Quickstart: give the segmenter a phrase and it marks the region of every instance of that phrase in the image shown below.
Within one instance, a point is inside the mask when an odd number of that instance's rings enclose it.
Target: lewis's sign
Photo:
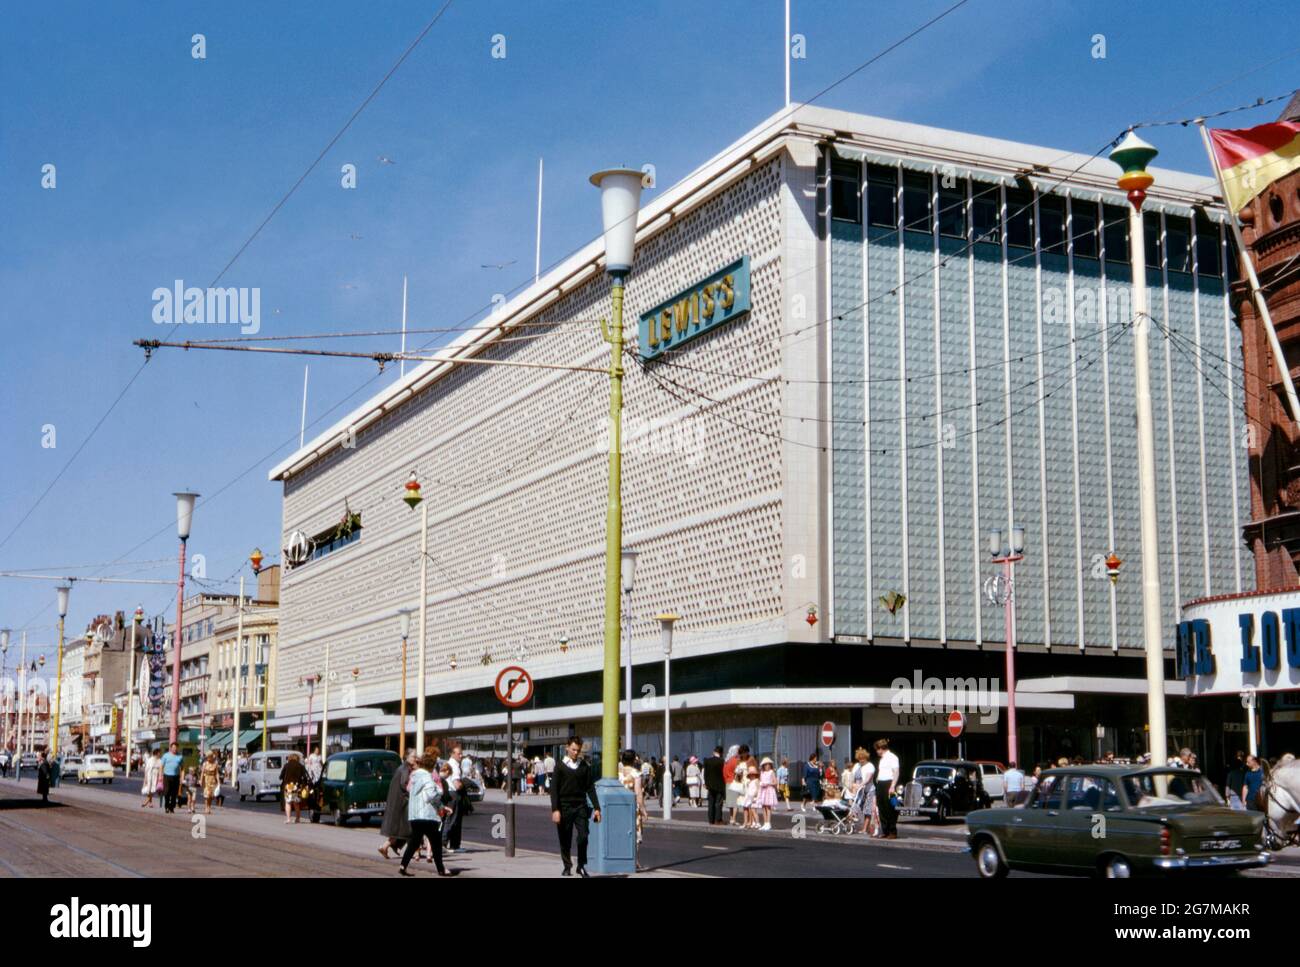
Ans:
[[[652,359],[749,311],[750,307],[750,280],[748,255],[738,260],[640,316],[638,350],[643,360]]]

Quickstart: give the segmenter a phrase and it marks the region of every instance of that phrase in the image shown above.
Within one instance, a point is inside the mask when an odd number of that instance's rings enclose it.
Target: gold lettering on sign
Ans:
[[[660,337],[662,342],[667,342],[671,340],[673,329],[673,312],[671,308],[663,309],[660,315]]]
[[[734,286],[734,275],[728,274],[720,281],[721,297],[720,302],[724,311],[730,310],[733,306],[735,297]]]
[[[657,320],[652,317],[649,322],[647,329],[649,346],[653,349],[659,347],[660,341],[658,331]]]
[[[674,323],[676,331],[679,336],[687,333],[690,323],[694,321],[696,313],[695,304],[695,294],[691,295],[677,302],[673,308]]]
[[[714,294],[718,287],[716,283],[712,283],[703,287],[700,294],[701,303],[700,306],[700,319],[701,323],[706,323],[710,321],[713,315],[715,307],[714,298]]]

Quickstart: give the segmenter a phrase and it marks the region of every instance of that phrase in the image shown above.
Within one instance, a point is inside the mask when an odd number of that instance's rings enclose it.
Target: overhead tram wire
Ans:
[[[1034,205],[1032,200],[999,220],[997,227],[974,237],[958,250],[943,256],[937,265],[933,265],[917,275],[903,279],[898,285],[888,288],[884,294],[849,308],[845,312],[853,312],[866,307],[881,299],[893,297],[908,285],[926,278],[970,250],[974,244],[987,241],[993,233],[1002,231],[1005,223],[1031,209]],[[257,336],[195,341],[188,341],[194,348],[261,341],[284,341],[314,338],[347,338],[399,334],[401,330],[380,330],[367,332],[308,334],[284,336]],[[477,329],[506,331],[526,327],[544,328],[552,331],[561,327],[583,328],[599,320],[574,319],[549,322],[534,322],[526,321],[487,327],[481,322],[470,326],[432,328],[425,330],[407,330],[407,332],[465,332]],[[1038,194],[1049,194],[1065,184],[1085,166],[1122,138],[1127,131],[1145,127],[1169,125],[1185,125],[1194,122],[1196,118],[1139,121],[1118,134],[1072,170],[1051,184],[1046,191],[1039,190]],[[946,207],[941,207],[930,216],[926,216],[902,227],[890,229],[874,237],[876,241],[889,238],[902,231],[913,230],[912,226],[925,224],[956,208],[967,208],[967,202],[1001,190],[1001,185],[994,185]],[[1292,96],[1297,91],[1291,91],[1249,104],[1223,110],[1203,117],[1217,117],[1254,108]],[[829,322],[843,320],[842,312],[835,316],[785,334],[781,338],[796,337]],[[1085,237],[1098,234],[1111,225],[1122,222],[1101,222],[1094,230],[1073,237]],[[804,104],[810,103],[867,65],[863,64]],[[541,336],[508,337],[499,335],[493,342],[530,340]],[[1007,262],[1011,265],[1034,256],[1035,252],[1031,250]],[[808,268],[781,278],[785,282],[814,269]],[[575,253],[577,248],[551,264],[548,269],[554,268]],[[520,291],[530,283],[526,281],[516,286],[511,292]],[[388,354],[358,354],[366,358]],[[1062,159],[1074,156],[1075,152],[1068,152]],[[938,19],[955,9],[958,4],[941,15]],[[792,114],[799,111],[797,106],[787,113]],[[492,308],[490,303],[477,312]],[[691,175],[704,169],[701,165]],[[665,361],[665,365],[672,365],[671,361]]]
[[[703,406],[679,395],[653,372],[647,370],[647,375],[671,396],[686,405],[695,407],[700,414],[712,416],[738,428],[802,448],[821,452],[870,454],[886,456],[892,454],[928,449],[943,445],[944,441],[938,440],[913,446],[877,447],[862,448],[827,446],[790,439],[782,434],[769,432],[757,427],[734,421],[719,413],[711,406]],[[1050,398],[1066,386],[1078,379],[1079,375],[1075,374],[1025,406],[1008,414],[999,420],[953,435],[951,439],[962,439],[984,431],[1004,426],[1016,417]],[[1108,341],[1102,349],[1096,352],[1080,372],[1085,372],[1101,358],[1105,357],[1114,341]],[[1130,320],[1122,326],[1122,332],[1130,332],[1135,320]],[[978,401],[973,404],[968,404],[962,409],[972,409],[981,405]],[[726,400],[719,405],[726,405]]]
[[[444,4],[319,154],[234,254],[209,285],[214,287],[254,240],[363,111],[407,58],[424,39],[454,1],[447,0]],[[18,530],[30,517],[95,435],[138,379],[150,360],[148,355],[58,473],[27,511],[0,542],[0,548],[4,547]],[[182,323],[178,321],[172,325],[172,332]]]
[[[23,515],[0,542],[0,548],[4,547],[21,527],[31,516],[71,466],[126,395],[144,370],[150,360],[146,357],[124,386],[55,476]]]
[[[770,417],[776,416],[791,422],[867,426],[873,424],[883,424],[934,420],[948,414],[971,410],[972,404],[966,403],[923,414],[894,417],[874,417],[866,420],[854,418],[831,418],[782,413],[775,410],[764,410],[739,405],[738,400],[719,400],[694,387],[673,380],[658,372],[654,377],[718,405],[731,406],[742,411]],[[1045,371],[1030,381],[1019,385],[1006,392],[979,400],[972,405],[976,407],[1002,401],[1044,381],[1048,378],[1068,369],[1076,362],[1087,357],[1084,353],[1071,354],[1070,361],[1055,369]],[[1104,335],[1112,330],[1126,328],[1130,323],[1114,323],[1082,338],[1086,339],[1098,335]],[[1028,354],[1020,360],[1031,359],[1040,354]],[[632,359],[638,358],[629,351],[625,351]],[[1076,339],[1065,345],[1074,345],[1080,340]],[[652,365],[654,360],[642,365]]]
[[[792,383],[825,385],[835,383],[854,385],[862,383],[898,381],[899,377],[865,378],[861,380],[854,380],[765,377],[722,370],[711,370],[674,362],[663,357],[669,353],[687,352],[687,349],[669,349],[654,360],[656,364],[716,375]],[[846,316],[868,307],[880,299],[895,297],[896,292],[917,279],[910,278],[891,288],[883,295],[843,309],[831,316],[784,334],[781,338],[802,336],[827,324],[849,321]],[[1000,360],[994,363],[978,365],[957,370],[924,373],[906,377],[907,381],[918,381],[950,375],[965,375],[974,370],[1032,358],[1050,351],[1052,347],[1033,353],[1024,353],[1015,360]],[[1100,233],[1107,227],[1120,223],[1121,219],[1113,222],[1099,224],[1097,228],[1089,232],[1080,233],[1072,238],[1083,238]],[[1014,265],[1037,254],[1034,249],[1029,249],[1023,255],[1007,260],[1007,265]],[[691,352],[700,352],[693,346]],[[1127,217],[1121,222],[1127,225]]]

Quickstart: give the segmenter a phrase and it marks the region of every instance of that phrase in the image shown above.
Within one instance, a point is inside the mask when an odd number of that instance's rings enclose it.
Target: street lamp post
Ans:
[[[590,180],[600,189],[606,265],[611,281],[612,324],[602,323],[603,336],[611,347],[609,375],[610,383],[608,497],[607,508],[605,610],[602,688],[602,753],[601,778],[597,784],[602,805],[602,821],[596,824],[594,870],[603,873],[630,873],[635,871],[635,803],[632,795],[618,780],[618,675],[621,614],[620,581],[622,538],[622,510],[621,499],[623,303],[625,281],[632,268],[643,174],[639,171],[621,168],[597,172]]]
[[[625,676],[625,747],[630,749],[635,747],[633,737],[633,720],[632,629],[631,596],[634,586],[634,576],[638,552],[624,547],[621,552],[621,585],[625,600],[624,604],[626,649]]]
[[[191,528],[194,505],[199,494],[191,492],[178,492],[173,494],[177,502],[177,530],[180,543],[176,622],[172,643],[174,651],[169,743],[178,743],[179,723],[179,713],[184,601],[186,547]]]
[[[399,755],[405,760],[406,726],[406,683],[407,645],[411,624],[411,617],[414,609],[407,608],[399,610],[401,641],[402,639],[401,660],[402,665],[400,710],[401,728],[399,735]],[[423,746],[417,746],[422,753]],[[422,734],[416,738],[422,740]]]
[[[137,638],[138,630],[144,618],[143,606],[138,606],[133,615],[131,634],[130,656],[128,663],[129,684],[126,699],[126,716],[125,765],[124,772],[126,778],[130,778],[134,743],[134,704],[136,700],[135,691],[135,673],[137,653]]]
[[[1148,693],[1149,748],[1152,765],[1162,764],[1168,752],[1167,745],[1164,686],[1164,642],[1162,629],[1154,448],[1154,424],[1150,382],[1149,343],[1150,320],[1146,284],[1145,238],[1142,205],[1154,178],[1145,168],[1159,152],[1130,131],[1109,156],[1123,171],[1116,184],[1126,191],[1131,207],[1129,214],[1129,243],[1132,281],[1132,309],[1134,324],[1134,357],[1138,446],[1139,504],[1143,616]]]
[[[305,728],[306,746],[306,757],[311,756],[312,725],[314,690],[321,677],[318,673],[304,676],[299,679],[299,686],[308,689],[309,705]]]
[[[1004,543],[1002,529],[994,528],[988,533],[988,547],[994,564],[1003,564],[1002,584],[999,588],[996,579],[986,582],[986,592],[991,602],[1003,604],[1005,623],[1005,667],[1007,703],[1007,733],[1008,765],[1019,762],[1015,696],[1015,662],[1016,636],[1014,606],[1014,564],[1023,559],[1024,541],[1024,528],[1017,525],[1011,528],[1009,544]]]
[[[64,627],[68,606],[70,587],[66,586],[56,587],[59,622],[58,627],[58,646],[56,692],[51,731],[51,759],[58,756],[58,737],[61,708],[62,665],[63,661],[64,637]]]
[[[426,686],[426,661],[428,578],[428,504],[422,498],[418,482],[413,471],[406,485],[403,499],[412,510],[420,506],[420,573],[419,636],[417,648],[417,676],[419,685],[416,701],[416,748],[422,753],[425,748]],[[403,713],[403,731],[405,728],[405,718]],[[404,647],[407,634],[403,633]],[[405,676],[405,658],[402,671]]]
[[[675,791],[671,768],[670,749],[671,726],[670,719],[670,701],[671,693],[670,666],[674,624],[680,617],[672,613],[664,613],[657,616],[661,630],[661,641],[664,657],[664,735],[662,759],[664,779],[662,792],[663,800],[663,818],[670,821],[673,796]]]
[[[27,635],[25,630],[22,635],[19,671],[19,682],[17,695],[16,745],[15,750],[17,756],[21,757],[23,741],[23,713],[26,697],[26,680],[27,666],[26,657]]]
[[[0,629],[0,686],[6,689],[5,696],[0,696],[2,698],[7,696],[7,653],[10,642],[10,629]],[[9,744],[9,713],[7,707],[8,703],[4,703],[0,712],[0,730],[3,734],[0,738],[0,749],[7,749]]]

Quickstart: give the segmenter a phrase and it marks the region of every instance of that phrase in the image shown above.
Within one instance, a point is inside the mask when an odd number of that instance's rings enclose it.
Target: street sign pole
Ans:
[[[522,667],[510,666],[498,673],[494,688],[497,698],[507,709],[506,803],[506,837],[505,856],[510,859],[515,856],[516,837],[515,832],[515,806],[513,794],[514,751],[513,736],[513,709],[525,705],[532,699],[534,687],[533,679]]]
[[[514,767],[513,748],[513,709],[508,707],[507,712],[507,745],[508,753],[507,757],[506,808],[506,841],[505,854],[507,858],[513,858],[515,854],[516,837],[515,832],[515,805],[513,797],[513,771]]]

